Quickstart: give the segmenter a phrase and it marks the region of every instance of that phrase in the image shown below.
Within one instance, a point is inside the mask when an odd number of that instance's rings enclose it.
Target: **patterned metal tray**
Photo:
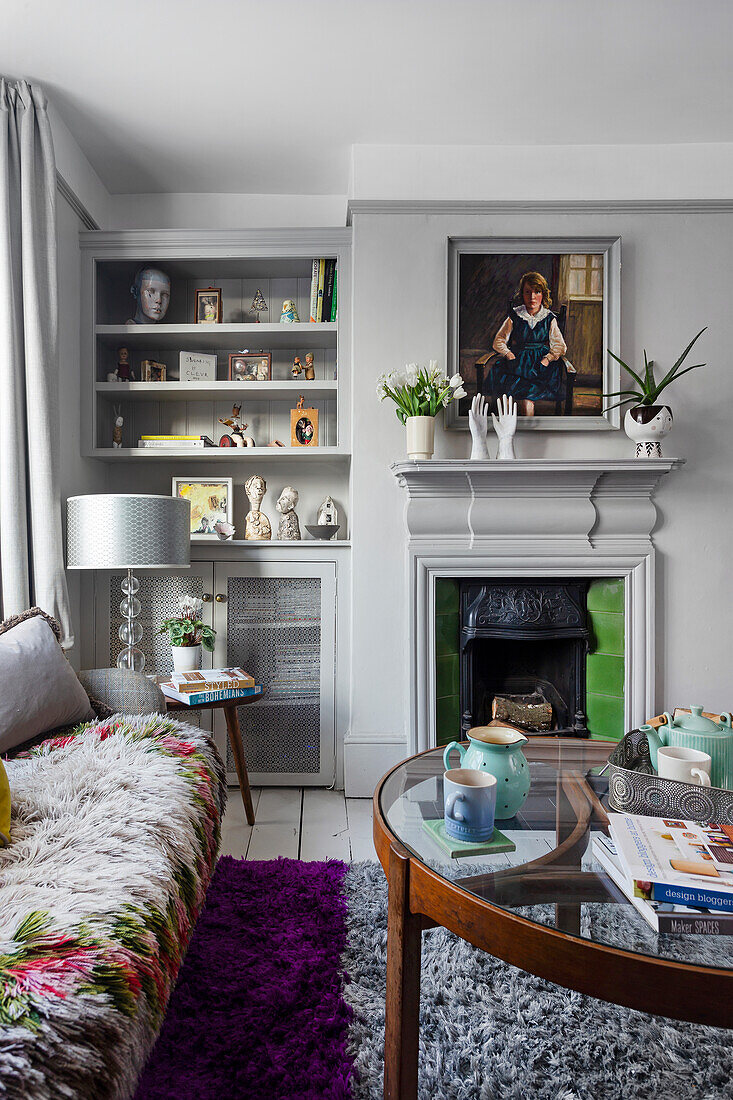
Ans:
[[[637,729],[626,734],[609,758],[609,805],[613,810],[656,817],[694,820],[704,824],[711,822],[733,825],[733,791],[712,787],[704,787],[661,778],[655,773],[651,763],[648,742],[645,734]]]

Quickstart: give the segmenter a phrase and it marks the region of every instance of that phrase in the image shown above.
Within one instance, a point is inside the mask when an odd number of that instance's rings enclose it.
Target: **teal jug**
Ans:
[[[681,712],[675,717],[665,711],[665,722],[656,730],[648,724],[639,728],[647,735],[652,765],[658,770],[657,754],[660,747],[665,746],[691,748],[707,753],[711,758],[710,780],[713,787],[733,789],[733,732],[730,713],[721,713],[717,722],[704,716],[702,705],[690,706],[690,713]]]
[[[529,739],[513,728],[485,726],[471,728],[467,734],[469,742],[468,748],[454,741],[445,748],[443,758],[446,770],[451,770],[450,755],[453,748],[458,750],[460,757],[459,767],[486,771],[497,778],[496,819],[507,819],[513,817],[524,804],[530,790],[530,770],[521,748]]]

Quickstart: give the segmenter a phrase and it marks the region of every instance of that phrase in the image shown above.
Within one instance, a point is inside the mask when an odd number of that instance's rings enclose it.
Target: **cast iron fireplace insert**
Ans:
[[[588,649],[587,598],[588,580],[512,580],[460,581],[460,690],[461,724],[463,735],[473,726],[486,725],[492,719],[492,703],[496,696],[539,693],[552,705],[553,719],[549,736],[588,736],[585,708],[586,680],[586,660]]]

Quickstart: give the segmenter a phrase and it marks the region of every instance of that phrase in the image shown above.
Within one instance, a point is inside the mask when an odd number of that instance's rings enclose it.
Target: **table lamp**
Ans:
[[[127,494],[94,494],[67,498],[67,569],[127,569],[127,574],[121,585],[123,597],[119,610],[125,619],[118,632],[124,646],[117,659],[118,668],[141,671],[145,664],[145,656],[139,645],[143,635],[143,625],[135,620],[140,612],[139,581],[133,574],[133,568],[158,569],[190,568],[190,503],[185,499],[166,496]]]

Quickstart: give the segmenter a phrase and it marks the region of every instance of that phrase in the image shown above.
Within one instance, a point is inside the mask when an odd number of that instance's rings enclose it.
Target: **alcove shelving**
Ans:
[[[219,420],[232,416],[232,405],[242,404],[242,416],[255,448],[227,448],[225,458],[234,463],[261,455],[271,459],[302,458],[307,462],[349,460],[349,375],[347,327],[350,310],[350,231],[329,229],[262,231],[127,231],[82,233],[81,240],[83,267],[83,347],[85,378],[83,454],[111,462],[184,458],[188,462],[205,462],[224,457],[218,447],[141,448],[137,444],[142,435],[206,435],[216,443],[228,430]],[[128,322],[135,306],[130,291],[136,271],[144,265],[159,267],[171,278],[171,297],[163,322],[139,325]],[[338,314],[336,321],[309,322],[312,260],[321,258],[336,259]],[[269,381],[241,382],[229,379],[229,355],[247,351],[271,355],[271,376]],[[302,395],[306,406],[318,409],[318,447],[290,447],[290,413]],[[216,379],[194,382],[179,380],[179,352],[216,354]],[[222,322],[214,324],[194,324],[196,291],[210,287],[222,290]],[[120,347],[127,347],[135,381],[107,381],[117,364]],[[315,379],[293,378],[290,371],[296,354],[303,360],[307,351],[314,354]],[[166,381],[142,382],[142,360],[152,360],[166,367]],[[282,302],[289,298],[296,302],[300,323],[279,323]],[[122,447],[113,447],[113,432],[116,417],[122,416]],[[268,307],[257,315],[250,308],[258,291]],[[267,446],[277,440],[285,446]]]

